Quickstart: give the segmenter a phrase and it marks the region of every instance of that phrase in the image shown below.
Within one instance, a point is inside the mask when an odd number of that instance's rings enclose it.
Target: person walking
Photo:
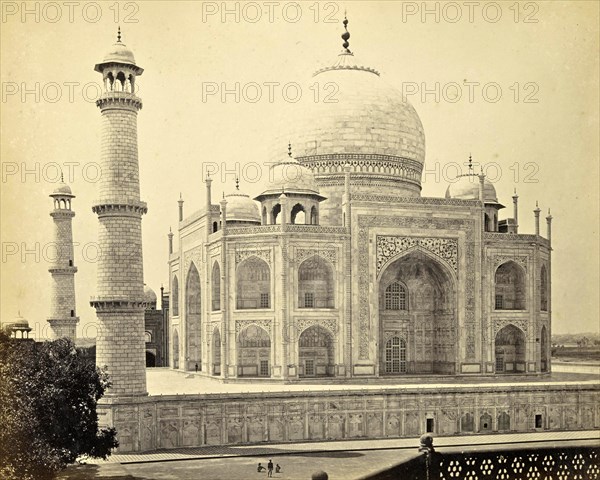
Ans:
[[[268,470],[268,477],[272,477],[273,471],[273,463],[271,459],[270,459],[267,466]]]

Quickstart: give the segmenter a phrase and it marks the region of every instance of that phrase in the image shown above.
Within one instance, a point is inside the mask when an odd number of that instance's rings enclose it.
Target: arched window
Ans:
[[[213,331],[212,346],[212,375],[221,375],[221,338],[219,329],[216,326]]]
[[[509,324],[498,332],[495,339],[495,357],[496,373],[526,373],[526,340],[525,335],[522,330],[511,324]]]
[[[173,277],[171,300],[172,306],[172,312],[173,316],[178,316],[179,314],[179,291],[178,280],[177,275]]]
[[[220,274],[220,267],[218,262],[215,262],[213,266],[211,277],[212,287],[212,310],[216,311],[220,310],[220,287],[221,283]]]
[[[510,429],[510,415],[506,412],[502,412],[498,415],[497,422],[497,430],[500,431],[509,431]]]
[[[544,325],[541,330],[540,341],[541,359],[541,372],[549,372],[548,337],[547,329]]]
[[[200,279],[198,271],[193,263],[192,263],[187,277],[186,292],[186,313],[189,315],[198,315],[201,313],[200,292]]]
[[[262,214],[262,223],[263,225],[267,225],[268,221],[267,216],[267,211],[266,207],[263,207]]]
[[[214,233],[218,231],[218,224],[215,220],[215,222],[213,222],[212,231]]]
[[[302,332],[299,338],[298,343],[299,373],[301,377],[328,376],[335,376],[335,344],[334,339],[330,331],[318,325],[313,325]]]
[[[270,308],[271,304],[270,299],[270,290],[271,286],[270,275],[270,268],[266,262],[256,257],[250,257],[239,265],[236,272],[237,296],[237,309],[257,309]]]
[[[152,341],[152,336],[151,332],[147,331],[145,331],[144,334],[145,343],[151,343]]]
[[[292,209],[290,218],[291,220],[291,224],[306,224],[306,215],[304,207],[300,204],[296,204]]]
[[[508,261],[497,268],[495,275],[495,310],[525,310],[525,275],[522,268],[512,261]]]
[[[117,75],[118,85],[118,91],[122,91],[121,92],[125,90],[125,74],[121,71],[119,71]]]
[[[547,272],[545,266],[542,266],[540,274],[540,308],[543,312],[548,310],[548,295],[547,276]]]
[[[269,334],[266,330],[256,325],[250,325],[239,333],[237,346],[238,358],[238,376],[270,376],[270,369],[271,343]]]
[[[395,282],[387,286],[385,293],[385,304],[384,306],[385,310],[408,310],[407,293],[406,287],[399,282]]]
[[[298,270],[298,304],[299,308],[334,308],[335,298],[334,291],[333,270],[328,262],[319,256],[313,256],[302,262]]]
[[[314,205],[311,209],[310,216],[310,224],[313,225],[318,225],[318,216],[317,209]]]
[[[173,360],[173,368],[178,369],[179,367],[179,340],[178,333],[176,329],[174,329],[173,332],[172,342]]]
[[[391,374],[396,373],[406,373],[406,343],[404,339],[395,336],[386,341],[385,352],[385,373]]]
[[[490,230],[490,219],[487,213],[485,213],[484,216],[484,230],[485,232],[489,232]]]
[[[281,220],[280,216],[281,210],[281,205],[279,204],[275,204],[277,205],[274,205],[271,211],[271,224],[275,225],[276,224],[281,224]]]

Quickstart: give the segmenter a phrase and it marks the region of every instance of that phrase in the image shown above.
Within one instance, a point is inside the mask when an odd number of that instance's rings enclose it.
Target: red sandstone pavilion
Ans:
[[[101,177],[96,205],[102,258],[98,266],[97,296],[92,302],[98,315],[97,365],[107,366],[113,385],[99,409],[102,424],[117,427],[121,453],[188,446],[362,438],[415,437],[427,431],[440,435],[600,427],[598,385],[553,381],[550,376],[551,288],[551,215],[547,215],[547,238],[540,236],[540,208],[535,208],[535,234],[518,233],[518,197],[513,197],[513,218],[498,220],[502,208],[492,184],[471,169],[451,183],[444,198],[421,197],[421,177],[426,156],[423,127],[415,109],[372,68],[361,66],[350,50],[347,30],[337,62],[314,75],[339,86],[338,104],[316,103],[285,136],[294,142],[272,170],[263,192],[253,200],[239,190],[213,205],[210,178],[206,178],[206,205],[186,218],[180,201],[177,251],[169,237],[170,304],[169,351],[171,371],[146,374],[145,363],[141,217],[148,209],[140,199],[136,117],[143,103],[136,95],[135,80],[143,72],[120,37],[94,70],[102,74],[106,91],[97,102],[102,118]],[[208,394],[198,381],[215,383]],[[306,390],[307,381],[327,385]],[[186,374],[194,377],[182,387]]]

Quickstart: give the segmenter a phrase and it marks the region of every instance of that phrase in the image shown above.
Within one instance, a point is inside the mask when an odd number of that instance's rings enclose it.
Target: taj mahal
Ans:
[[[181,202],[176,251],[170,236],[170,315],[171,365],[178,370],[200,370],[203,374],[229,379],[260,377],[275,379],[380,377],[432,374],[441,375],[527,373],[538,374],[550,371],[551,300],[550,295],[551,250],[550,241],[551,217],[547,217],[547,238],[540,236],[539,208],[534,209],[536,230],[533,234],[518,233],[518,196],[512,197],[512,217],[499,221],[502,205],[492,184],[470,166],[449,184],[445,198],[422,198],[421,181],[425,160],[425,134],[417,112],[396,88],[385,83],[376,69],[359,65],[349,47],[349,33],[345,31],[343,49],[335,63],[314,73],[314,79],[339,86],[338,103],[315,103],[286,134],[293,141],[286,155],[283,138],[262,193],[253,199],[239,190],[213,204],[210,178],[206,179],[206,204],[197,211],[184,217]]]
[[[144,290],[141,224],[149,206],[141,200],[136,121],[143,102],[137,95],[136,79],[144,73],[120,35],[94,70],[101,75],[105,90],[96,103],[101,115],[100,177],[97,202],[91,207],[98,220],[98,240],[103,254],[98,262],[96,296],[90,301],[97,314],[96,364],[108,371],[112,385],[97,407],[101,425],[117,427],[120,453],[191,446],[417,436],[427,431],[442,435],[519,431],[600,428],[600,409],[596,387],[552,380],[550,356],[551,314],[551,220],[548,212],[544,237],[540,229],[540,207],[531,205],[536,231],[520,233],[518,195],[499,199],[493,184],[468,161],[464,172],[449,181],[444,198],[423,197],[420,192],[425,161],[425,133],[417,111],[377,70],[356,59],[349,43],[348,20],[343,20],[342,49],[333,63],[314,72],[314,79],[338,85],[337,103],[313,102],[274,141],[272,164],[258,196],[248,196],[241,180],[233,193],[215,199],[210,174],[201,180],[206,202],[187,215],[180,198],[178,226],[168,234],[168,312],[164,334],[166,369],[146,369],[148,333],[144,320],[147,309],[156,307],[156,295]],[[56,336],[75,336],[74,273],[71,249],[51,269],[54,294],[50,323]],[[56,243],[72,244],[72,190],[63,183],[53,194]]]

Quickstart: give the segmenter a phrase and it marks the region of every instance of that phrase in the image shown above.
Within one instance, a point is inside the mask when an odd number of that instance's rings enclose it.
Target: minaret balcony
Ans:
[[[96,101],[96,105],[102,109],[111,107],[122,108],[129,108],[136,111],[142,109],[142,100],[133,93],[122,91],[109,91],[103,93]]]
[[[50,214],[51,217],[56,218],[71,218],[75,216],[75,212],[69,209],[54,209]]]
[[[70,275],[75,274],[78,270],[78,268],[74,266],[68,266],[52,265],[48,270],[51,274],[55,274]]]
[[[99,216],[140,216],[147,213],[147,206],[146,202],[140,201],[133,201],[129,203],[100,203],[92,206],[92,211]]]
[[[92,296],[90,299],[90,305],[98,310],[105,310],[109,311],[122,310],[138,310],[142,309],[145,310],[149,303],[140,298],[139,300],[122,297],[108,297],[100,296],[96,297]]]

